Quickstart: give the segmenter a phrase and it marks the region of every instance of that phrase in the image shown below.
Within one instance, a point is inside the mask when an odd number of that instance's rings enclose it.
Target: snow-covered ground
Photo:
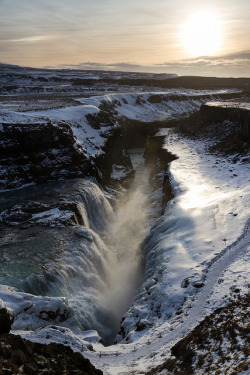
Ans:
[[[95,96],[83,99],[79,98],[77,100],[86,105],[92,105],[99,108],[100,104],[104,103],[112,108],[117,112],[116,115],[118,119],[126,118],[132,120],[136,120],[144,122],[162,121],[182,116],[186,117],[193,112],[199,110],[201,104],[208,100],[209,97],[213,98],[231,91],[227,90],[193,90],[177,89],[175,90],[167,90],[160,92],[146,92],[130,94],[113,94],[102,96]]]
[[[221,159],[214,155],[206,155],[204,142],[187,140],[170,133],[166,139],[165,147],[180,158],[171,163],[170,172],[176,197],[168,206],[164,216],[153,226],[150,242],[150,280],[146,281],[144,290],[128,313],[123,325],[134,325],[134,320],[147,319],[154,327],[131,334],[131,344],[102,349],[104,353],[102,357],[94,360],[95,365],[106,369],[106,374],[127,373],[135,369],[143,371],[160,363],[172,345],[198,323],[206,315],[228,302],[230,287],[234,286],[240,289],[243,295],[247,290],[249,282],[249,266],[246,262],[249,258],[250,243],[249,232],[249,165],[239,162],[233,165],[230,160]],[[154,311],[150,311],[151,305],[160,306],[160,318]],[[180,315],[174,314],[183,303],[184,296],[186,300]],[[203,282],[204,286],[198,289],[194,287],[196,281]],[[119,356],[114,360],[115,350],[119,351]],[[120,371],[114,366],[120,366]],[[186,279],[187,283],[182,282]]]
[[[167,206],[164,215],[156,221],[145,241],[145,264],[146,270],[144,282],[137,294],[135,301],[125,314],[122,326],[127,338],[126,342],[121,335],[116,337],[119,344],[105,347],[100,343],[98,333],[93,331],[81,333],[75,329],[73,333],[69,328],[65,314],[73,320],[75,319],[66,300],[62,298],[36,297],[3,287],[0,291],[0,297],[8,307],[18,314],[18,309],[25,306],[27,314],[34,314],[39,326],[41,318],[49,324],[54,312],[55,320],[52,326],[48,325],[35,331],[20,331],[17,320],[14,331],[31,340],[47,343],[54,341],[70,345],[74,350],[83,352],[95,366],[102,369],[106,375],[130,374],[134,372],[140,374],[164,361],[169,354],[171,346],[215,309],[226,304],[233,286],[246,293],[249,282],[249,272],[247,264],[249,260],[249,206],[250,190],[249,165],[231,157],[226,158],[207,153],[206,142],[190,140],[169,130],[164,129],[158,134],[166,136],[164,147],[179,158],[170,164],[171,182],[175,197]],[[183,116],[197,110],[209,95],[212,101],[213,93],[205,91],[198,99],[196,91],[160,93],[166,100],[152,102],[153,93],[135,94],[115,94],[96,97],[79,99],[79,106],[43,111],[19,113],[4,110],[0,113],[2,121],[25,123],[32,121],[65,121],[71,125],[77,141],[85,145],[90,158],[98,154],[105,141],[102,135],[111,129],[106,125],[95,130],[88,122],[86,115],[99,115],[100,105],[108,108],[118,123],[124,118],[147,122],[158,121]],[[45,314],[49,311],[51,316]]]
[[[188,140],[169,131],[164,130],[160,133],[166,135],[165,147],[179,157],[170,165],[171,182],[176,196],[168,205],[165,213],[155,224],[146,240],[146,279],[138,294],[135,302],[125,316],[123,326],[130,331],[130,343],[122,343],[107,347],[99,343],[97,334],[89,333],[94,351],[85,351],[88,343],[82,335],[76,335],[65,329],[65,334],[54,334],[53,328],[47,327],[35,332],[22,332],[23,336],[32,340],[47,343],[51,340],[70,343],[74,350],[84,351],[84,355],[90,359],[95,366],[102,369],[105,374],[130,374],[133,370],[138,374],[163,362],[169,352],[170,347],[208,314],[218,307],[225,305],[228,301],[232,285],[245,293],[249,282],[249,271],[246,263],[249,259],[249,165],[240,162],[232,163],[231,158],[225,159],[206,153],[206,146],[205,142]],[[132,329],[139,320],[147,327],[141,331]],[[182,310],[178,315],[174,314],[181,306]]]
[[[229,90],[187,90],[181,89],[177,90],[166,90],[163,92],[152,93],[118,94],[113,94],[89,97],[77,98],[78,105],[54,109],[30,111],[21,112],[21,109],[17,112],[9,108],[9,103],[3,103],[0,107],[0,132],[1,130],[1,123],[14,124],[20,124],[18,125],[33,123],[47,123],[49,119],[54,125],[60,122],[67,122],[72,128],[76,141],[86,148],[88,158],[94,158],[103,153],[102,149],[106,143],[106,139],[110,131],[125,119],[136,120],[147,123],[147,122],[162,121],[182,117],[186,117],[191,113],[199,110],[201,104],[208,100],[212,100],[217,96],[231,91]],[[93,125],[94,118],[99,115],[101,109],[111,117],[110,121],[106,122],[98,119],[100,126]],[[92,115],[92,120],[89,119]]]
[[[234,286],[240,289],[243,295],[247,290],[249,283],[249,273],[246,261],[249,257],[250,244],[249,231],[249,165],[239,162],[234,164],[229,160],[206,154],[204,142],[187,140],[170,133],[166,139],[165,147],[180,158],[171,163],[170,168],[172,183],[176,196],[169,204],[164,215],[151,230],[147,244],[146,271],[149,267],[149,277],[139,292],[135,303],[128,312],[122,325],[129,331],[141,318],[153,327],[140,331],[133,330],[130,335],[130,344],[103,349],[103,359],[94,359],[95,364],[107,369],[106,374],[127,373],[133,368],[142,371],[161,363],[172,345],[198,323],[205,316],[217,308],[228,303],[230,287]],[[118,359],[114,360],[114,349],[119,352]],[[112,367],[117,364],[121,366],[120,372]],[[174,314],[181,306],[182,310],[179,315]]]
[[[245,100],[240,101],[236,101],[232,100],[233,101],[221,101],[213,102],[215,101],[207,102],[206,105],[214,107],[232,108],[237,108],[246,109],[250,110],[250,102]]]

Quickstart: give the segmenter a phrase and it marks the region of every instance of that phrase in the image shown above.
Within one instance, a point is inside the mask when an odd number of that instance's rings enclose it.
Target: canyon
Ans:
[[[142,373],[161,365],[175,343],[219,307],[227,305],[233,296],[233,287],[246,294],[248,273],[244,259],[248,258],[249,234],[249,221],[247,208],[249,196],[249,111],[247,94],[236,88],[216,87],[163,89],[156,79],[147,86],[140,87],[138,79],[130,77],[137,89],[130,84],[128,91],[126,76],[111,82],[112,93],[99,91],[108,87],[105,79],[99,80],[90,92],[82,87],[92,84],[78,72],[79,82],[66,91],[63,80],[69,80],[66,73],[60,76],[60,84],[49,78],[52,72],[25,71],[17,69],[11,76],[19,90],[12,87],[11,97],[2,95],[0,113],[0,151],[0,206],[1,256],[0,295],[3,310],[15,318],[10,331],[32,342],[57,343],[67,345],[80,352],[105,374]],[[21,85],[34,74],[40,77],[35,102],[31,100],[34,93]],[[46,75],[53,95],[45,92],[45,82],[41,78]],[[239,275],[233,278],[231,268],[238,262]],[[215,277],[213,284],[209,280],[210,271]]]

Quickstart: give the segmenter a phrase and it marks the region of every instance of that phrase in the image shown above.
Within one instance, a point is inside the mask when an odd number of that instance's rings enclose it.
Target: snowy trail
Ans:
[[[102,368],[105,374],[131,374],[132,370],[139,374],[148,367],[153,367],[152,364],[156,365],[164,361],[163,356],[168,356],[171,347],[197,325],[205,316],[204,312],[206,304],[209,304],[209,298],[218,279],[229,266],[250,247],[250,220],[248,220],[245,226],[244,233],[231,245],[226,248],[223,255],[217,257],[208,270],[204,286],[197,295],[196,301],[193,302],[193,306],[189,310],[189,314],[184,321],[174,328],[169,328],[169,323],[164,323],[153,330],[149,331],[147,335],[137,342],[132,344],[112,346],[105,348],[99,357],[95,354],[86,355],[97,367]],[[162,337],[158,338],[161,331]],[[164,334],[164,329],[167,332]]]

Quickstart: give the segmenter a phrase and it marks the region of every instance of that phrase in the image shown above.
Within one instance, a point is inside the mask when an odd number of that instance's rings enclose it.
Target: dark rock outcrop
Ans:
[[[7,333],[9,333],[11,329],[11,326],[14,320],[14,317],[9,309],[7,309],[7,308],[2,301],[1,299],[0,302],[0,335]]]
[[[108,183],[110,180],[114,164],[116,165],[120,165],[124,166],[127,172],[127,178],[133,176],[133,169],[130,157],[127,154],[124,148],[123,139],[120,127],[115,127],[107,140],[105,145],[103,149],[104,152],[94,161],[97,167],[101,172],[101,178],[99,175],[100,182]]]
[[[20,374],[34,375],[39,374],[55,375],[68,374],[91,375],[100,375],[104,373],[97,369],[91,364],[89,360],[84,358],[80,353],[75,353],[71,348],[61,344],[51,343],[47,345],[27,341],[20,336],[5,334],[1,336],[0,349],[0,374],[5,375],[9,374],[13,375]]]
[[[167,126],[167,122],[165,121],[145,122],[123,118],[120,123],[123,139],[124,144],[126,148],[144,147],[146,143],[147,137],[153,136],[159,128]]]
[[[84,147],[76,143],[71,127],[66,123],[62,122],[56,125],[49,122],[37,124],[2,124],[0,130],[0,152],[1,156],[0,165],[0,189],[8,189],[17,188],[25,184],[34,182],[39,183],[51,180],[56,180],[60,178],[68,178],[85,176],[93,173],[93,168],[87,159]]]
[[[226,156],[230,155],[234,155],[234,160],[237,160],[241,156],[243,161],[249,161],[250,139],[248,135],[250,123],[250,111],[239,108],[224,108],[222,102],[222,106],[217,105],[202,105],[200,111],[191,115],[186,119],[181,119],[174,122],[178,132],[194,139],[208,140],[210,144],[208,146],[208,151]]]
[[[213,122],[220,122],[226,120],[233,121],[237,121],[239,125],[239,130],[243,136],[250,137],[250,109],[241,108],[239,102],[239,107],[235,106],[233,102],[231,107],[229,102],[222,103],[222,105],[214,105],[203,104],[200,110],[201,114],[206,117],[207,120]]]
[[[150,138],[149,138],[146,146],[144,155],[145,159],[145,163],[152,166],[151,176],[150,174],[151,181],[155,189],[162,188],[162,210],[163,212],[167,204],[170,200],[174,198],[170,181],[169,172],[169,163],[178,158],[167,150],[168,149],[163,148],[163,143],[166,136],[155,136]]]
[[[26,184],[34,183],[41,183],[53,180],[94,176],[101,183],[107,183],[111,176],[113,164],[124,166],[128,175],[132,172],[132,167],[130,159],[124,150],[124,146],[121,133],[121,129],[116,122],[113,116],[113,112],[109,112],[102,110],[97,114],[90,114],[86,116],[87,120],[92,128],[100,130],[100,136],[105,139],[104,144],[93,157],[87,154],[85,146],[76,141],[71,126],[65,122],[52,123],[51,121],[27,124],[20,124],[2,123],[0,127],[0,190],[11,189],[18,188]],[[99,129],[108,127],[111,129],[103,132]]]

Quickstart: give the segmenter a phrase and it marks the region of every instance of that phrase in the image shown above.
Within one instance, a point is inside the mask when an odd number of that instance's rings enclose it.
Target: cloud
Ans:
[[[37,42],[48,39],[46,36],[29,36],[31,37],[26,37],[22,38],[9,40],[9,42],[15,42],[30,43]]]
[[[159,64],[149,65],[142,65],[134,63],[125,62],[104,64],[96,62],[85,62],[77,64],[60,65],[56,68],[91,70],[127,71],[134,72],[175,73],[179,75],[200,75],[211,76],[226,77],[230,76],[235,77],[250,77],[250,51],[242,51],[242,52],[220,56],[205,56],[177,61],[172,61]]]
[[[240,51],[242,52],[233,53],[221,56],[223,59],[227,60],[244,59],[249,59],[250,61],[250,51]],[[218,57],[210,57],[210,59],[218,59]]]
[[[220,56],[204,56],[196,58],[190,59],[181,60],[177,62],[168,62],[157,65],[162,69],[173,69],[179,74],[211,75],[216,76],[232,76],[237,77],[250,76],[250,51],[242,51],[242,52]]]

